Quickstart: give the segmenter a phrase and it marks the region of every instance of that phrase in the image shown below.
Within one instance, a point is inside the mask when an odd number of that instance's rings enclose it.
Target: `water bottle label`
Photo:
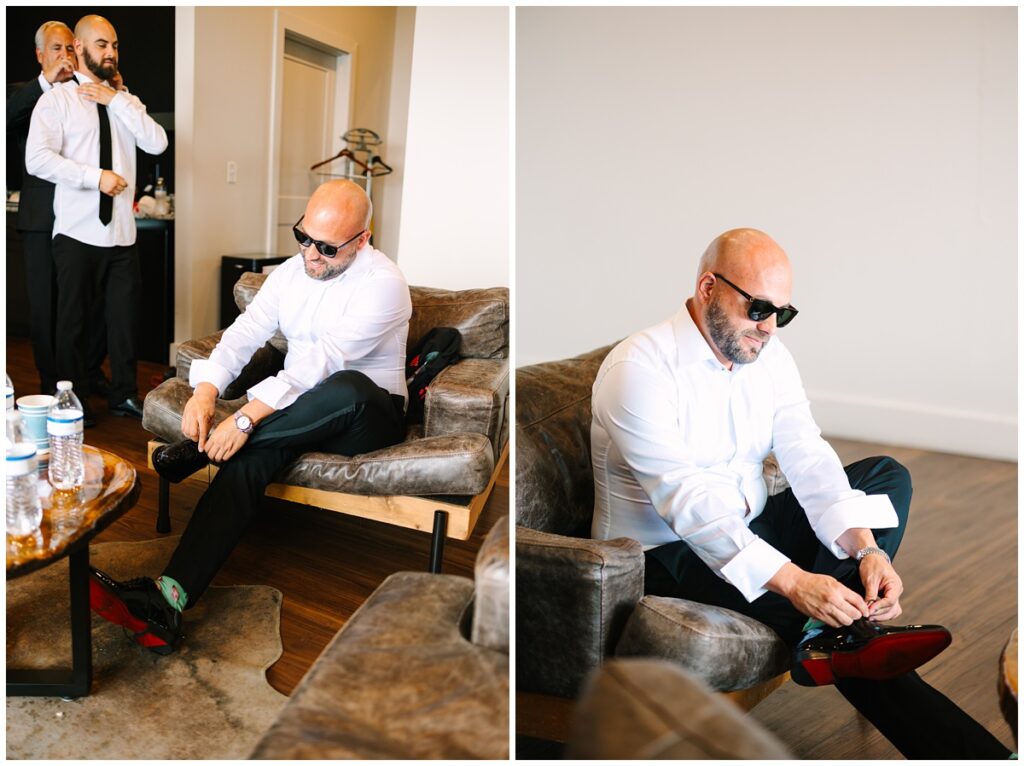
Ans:
[[[60,412],[48,415],[47,420],[47,433],[51,436],[70,436],[83,433],[84,425],[84,421],[82,412],[77,410],[64,410]]]
[[[7,410],[13,410],[14,406],[14,393],[13,389],[5,386],[5,402]]]
[[[6,452],[5,470],[7,476],[20,476],[35,472],[37,467],[36,450],[35,444],[20,442],[9,447]]]

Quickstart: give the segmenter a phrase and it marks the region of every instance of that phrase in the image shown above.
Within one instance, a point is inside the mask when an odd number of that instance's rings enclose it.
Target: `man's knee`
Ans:
[[[370,400],[378,394],[378,386],[367,376],[362,372],[351,370],[343,370],[333,374],[320,383],[314,390],[318,392],[318,396],[326,396],[337,401],[339,406],[343,406],[363,403]]]
[[[869,494],[885,494],[889,496],[899,518],[901,526],[905,526],[908,517],[912,492],[912,481],[910,471],[891,456],[877,456],[860,462],[863,472],[862,478],[854,484],[854,488],[860,489]]]

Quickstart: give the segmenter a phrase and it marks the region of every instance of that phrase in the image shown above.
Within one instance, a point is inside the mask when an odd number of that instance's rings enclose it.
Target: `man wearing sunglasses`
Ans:
[[[349,181],[330,181],[316,189],[294,231],[300,252],[272,271],[248,307],[225,332],[208,359],[193,361],[189,377],[195,392],[183,410],[182,431],[188,440],[154,451],[155,470],[170,481],[180,481],[211,461],[221,467],[199,502],[161,578],[117,582],[98,570],[92,572],[91,607],[103,617],[129,629],[137,642],[160,654],[170,653],[181,636],[181,609],[195,604],[247,528],[274,473],[310,449],[351,456],[387,447],[405,438],[404,409],[407,396],[404,367],[411,303],[407,282],[395,263],[368,244],[372,206],[363,188]],[[254,355],[279,330],[289,344],[282,371],[248,388],[248,402],[214,427],[216,400]]]
[[[595,486],[594,538],[636,538],[645,549],[645,592],[725,607],[767,624],[793,650],[792,679],[803,686],[835,684],[838,690],[908,758],[1007,758],[1010,751],[912,671],[945,649],[952,637],[942,626],[889,627],[881,624],[901,615],[902,581],[891,563],[905,530],[911,495],[909,472],[890,457],[868,458],[844,468],[816,426],[793,358],[775,335],[799,314],[791,304],[792,276],[788,256],[769,236],[755,229],[736,229],[716,237],[701,258],[694,293],[676,315],[621,342],[605,358],[593,385],[591,447]],[[762,470],[771,452],[791,487],[770,497]]]

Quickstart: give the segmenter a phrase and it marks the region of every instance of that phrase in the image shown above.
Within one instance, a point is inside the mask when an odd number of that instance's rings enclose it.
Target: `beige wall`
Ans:
[[[423,7],[415,10],[406,129],[406,144],[397,260],[411,283],[454,289],[508,285],[509,181],[509,10],[504,7]]]
[[[569,356],[615,340],[670,315],[692,291],[698,257],[715,234],[738,225],[766,229],[788,250],[795,268],[794,302],[802,315],[781,333],[799,363],[818,423],[828,434],[1013,459],[1017,444],[1016,8],[689,8],[520,8],[517,13],[517,365]]]
[[[176,14],[176,306],[175,337],[179,342],[218,330],[220,256],[230,254],[265,252],[268,245],[269,178],[272,166],[273,92],[276,42],[275,19],[279,12],[300,23],[341,35],[356,43],[355,97],[351,124],[384,133],[388,120],[396,9],[387,7],[242,7],[178,7]],[[229,159],[238,163],[238,183],[227,185],[225,169]],[[377,225],[386,227],[388,211],[381,203]],[[392,165],[401,159],[391,159],[386,142],[380,154]],[[374,198],[379,203],[378,191],[386,179],[375,189]]]

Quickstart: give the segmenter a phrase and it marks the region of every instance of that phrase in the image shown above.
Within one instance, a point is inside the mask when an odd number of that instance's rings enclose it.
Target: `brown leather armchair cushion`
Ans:
[[[790,759],[794,757],[780,741],[731,702],[714,693],[701,679],[666,661],[651,659],[617,659],[608,662],[590,678],[576,710],[572,733],[565,754],[566,759],[638,760],[659,759],[703,760],[720,759]]]

